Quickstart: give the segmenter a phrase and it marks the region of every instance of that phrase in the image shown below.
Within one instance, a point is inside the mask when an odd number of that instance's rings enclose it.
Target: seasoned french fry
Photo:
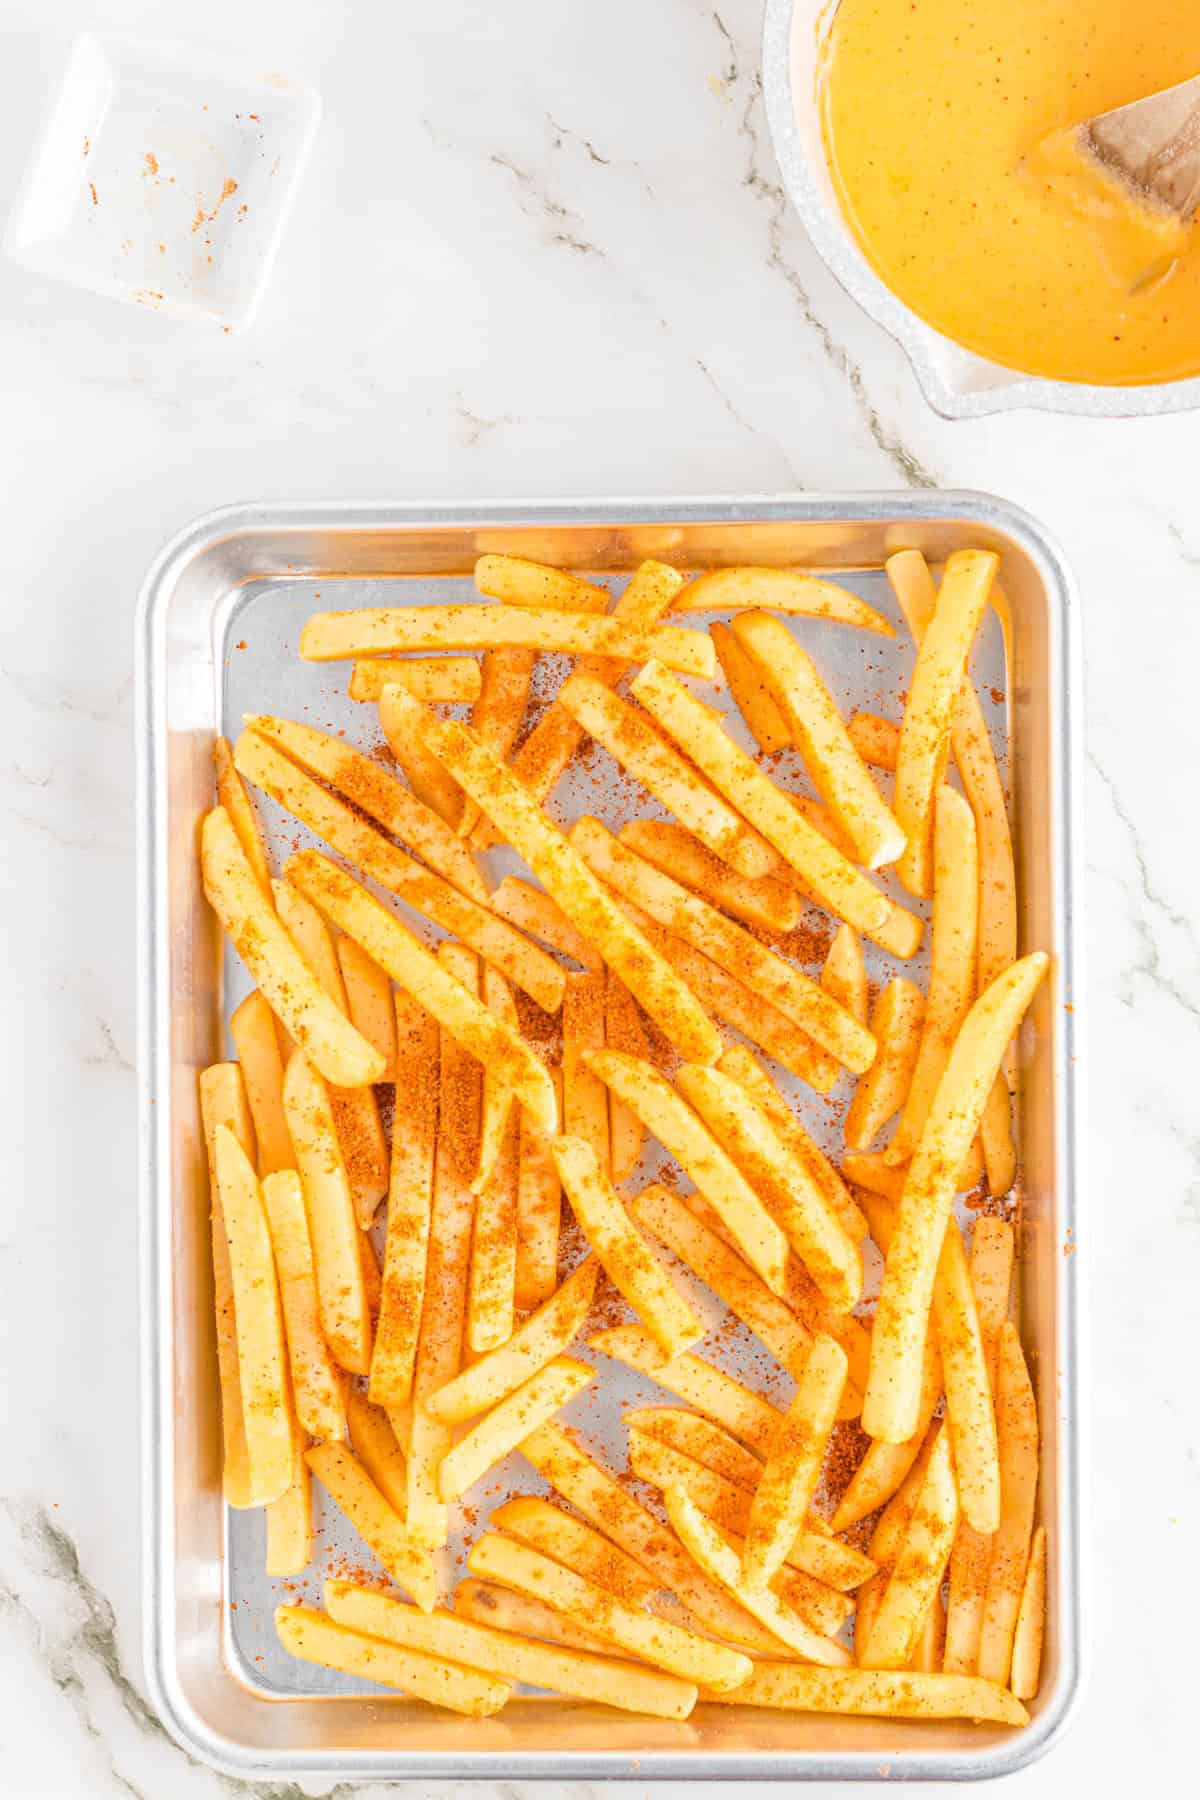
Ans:
[[[519,1495],[492,1511],[490,1523],[632,1605],[644,1605],[654,1599],[660,1591],[657,1578],[648,1574],[640,1564],[599,1532],[545,1499]]]
[[[743,609],[767,608],[775,612],[812,617],[853,626],[891,638],[896,634],[888,620],[856,595],[838,585],[790,570],[755,566],[739,566],[710,572],[693,579],[676,599],[673,610],[681,613],[739,611]]]
[[[783,1233],[743,1175],[691,1107],[649,1063],[614,1051],[586,1052],[587,1065],[624,1101],[677,1161],[733,1233],[745,1257],[773,1293],[781,1292],[788,1246]]]
[[[214,1134],[215,1168],[229,1255],[240,1387],[250,1490],[258,1504],[274,1501],[288,1489],[293,1477],[293,1434],[289,1417],[287,1358],[282,1314],[265,1208],[254,1168],[231,1128],[218,1122]]]
[[[349,1016],[356,1027],[379,1051],[384,1060],[383,1081],[395,1081],[396,1030],[392,983],[387,975],[353,939],[343,936],[338,939],[336,947],[346,993]]]
[[[348,689],[350,699],[360,702],[378,702],[386,685],[398,685],[404,687],[424,703],[469,703],[478,698],[481,684],[480,664],[469,656],[435,656],[392,659],[382,658],[359,661],[353,666]]]
[[[840,1499],[831,1524],[833,1531],[841,1533],[868,1516],[897,1493],[918,1458],[943,1388],[941,1360],[933,1335],[929,1333],[924,1348],[917,1426],[912,1436],[903,1444],[890,1444],[880,1440],[873,1440]]]
[[[970,1275],[977,1306],[984,1357],[990,1387],[994,1393],[1000,1331],[1008,1314],[1015,1245],[1013,1227],[1006,1220],[987,1214],[979,1214],[973,1223],[970,1259]]]
[[[206,815],[202,829],[202,864],[205,892],[233,945],[274,1012],[323,1076],[344,1086],[363,1085],[379,1078],[383,1064],[378,1052],[358,1033],[322,988],[275,913],[274,906],[258,884],[227,813],[220,807]]]
[[[459,1665],[588,1701],[654,1717],[685,1719],[690,1713],[697,1694],[696,1686],[642,1665],[567,1648],[556,1649],[463,1616],[458,1594],[454,1613],[437,1610],[427,1615],[386,1595],[339,1581],[325,1582],[325,1602],[331,1617],[370,1636],[447,1659]],[[472,1583],[479,1590],[487,1584]]]
[[[337,1502],[359,1534],[393,1579],[411,1595],[423,1612],[430,1612],[436,1603],[436,1576],[432,1556],[405,1532],[403,1522],[355,1456],[341,1444],[312,1445],[306,1454],[309,1467]]]
[[[518,1312],[537,1308],[552,1296],[557,1279],[561,1208],[561,1186],[546,1134],[521,1110],[517,1207],[517,1250],[513,1295]]]
[[[952,1547],[958,1515],[958,1495],[949,1433],[943,1429],[937,1433],[919,1494],[866,1641],[860,1650],[858,1660],[864,1667],[899,1668],[907,1666],[914,1652],[926,1612],[938,1596]]]
[[[847,1377],[846,1353],[832,1338],[816,1337],[784,1422],[774,1440],[751,1504],[741,1565],[742,1586],[761,1591],[783,1565],[789,1549],[803,1523],[813,1497]]]
[[[738,874],[680,825],[667,821],[635,819],[620,828],[619,841],[648,863],[672,877],[711,904],[765,931],[787,933],[798,924],[801,910],[798,890],[784,879],[769,875],[753,879]]]
[[[880,795],[873,778],[848,735],[836,705],[813,662],[781,620],[765,612],[753,610],[736,618],[731,629],[757,664],[818,791],[836,821],[854,845],[860,861],[873,870],[896,861],[905,847],[905,832]]]
[[[649,1047],[636,1002],[627,988],[611,970],[606,970],[604,1005],[605,1025],[605,1047],[629,1055],[648,1058]],[[645,1131],[640,1117],[609,1091],[608,1096],[611,1173],[613,1182],[618,1185],[634,1171],[641,1157],[645,1140]]]
[[[237,1062],[215,1064],[201,1072],[199,1083],[200,1109],[206,1148],[210,1193],[210,1228],[214,1289],[216,1340],[224,1460],[223,1491],[228,1505],[241,1509],[259,1504],[251,1481],[242,1408],[232,1277],[216,1167],[216,1131],[219,1124],[231,1130],[249,1159],[255,1155],[255,1135],[242,1072]]]
[[[368,1230],[359,1230],[359,1251],[369,1315],[374,1329],[378,1319],[382,1296],[382,1269]]]
[[[271,874],[261,827],[245,785],[234,764],[232,749],[227,739],[221,736],[215,739],[212,752],[215,774],[218,806],[224,809],[256,882],[269,904],[273,903]]]
[[[439,1495],[445,1502],[459,1497],[536,1428],[546,1422],[595,1378],[595,1371],[589,1364],[559,1355],[481,1418],[442,1459],[439,1472]]]
[[[965,1520],[960,1519],[949,1564],[948,1608],[942,1666],[946,1673],[972,1676],[976,1671],[992,1541],[992,1535],[977,1533]]]
[[[1045,1619],[1047,1542],[1045,1526],[1039,1526],[1034,1535],[1013,1637],[1010,1682],[1012,1692],[1018,1700],[1033,1699],[1038,1692]]]
[[[266,1550],[264,1571],[268,1577],[280,1577],[302,1573],[312,1559],[312,1536],[311,1480],[305,1457],[307,1439],[296,1418],[289,1393],[288,1398],[289,1426],[292,1438],[292,1478],[285,1492],[265,1506]]]
[[[608,1641],[574,1624],[566,1615],[539,1601],[492,1583],[467,1576],[460,1581],[454,1592],[454,1616],[523,1636],[546,1640],[564,1647],[607,1658],[611,1657],[612,1647]],[[663,1675],[663,1680],[674,1679]]]
[[[848,734],[864,762],[870,766],[886,772],[895,773],[899,746],[900,725],[876,714],[864,711],[854,713],[847,723]]]
[[[870,1382],[864,1404],[863,1427],[873,1436],[899,1443],[912,1434],[918,1413],[923,1344],[936,1271],[958,1169],[973,1137],[989,1090],[1005,1051],[1050,963],[1046,954],[1036,951],[1013,965],[975,1002],[954,1044],[905,1183],[873,1327]]]
[[[275,1613],[276,1634],[287,1652],[302,1660],[400,1690],[426,1702],[476,1719],[498,1713],[510,1696],[511,1684],[490,1675],[342,1626],[318,1611],[302,1607],[278,1606]]]
[[[920,1046],[925,1013],[925,999],[919,988],[901,976],[890,981],[879,996],[871,1018],[871,1029],[879,1047],[875,1062],[858,1080],[844,1123],[844,1139],[848,1150],[863,1151],[902,1107],[910,1091]]]
[[[761,752],[769,756],[788,746],[791,740],[786,723],[768,688],[759,668],[727,625],[714,621],[709,628],[715,651],[735,703]]]
[[[515,1316],[515,1287],[517,1252],[520,1119],[514,1108],[507,1123],[499,1155],[482,1189],[478,1189],[472,1244],[466,1333],[468,1349],[478,1356],[506,1344],[513,1335]]]
[[[883,1153],[862,1152],[843,1155],[841,1167],[843,1176],[858,1188],[888,1200],[894,1205],[898,1205],[903,1193],[907,1174],[907,1168],[888,1164]]]
[[[372,1403],[364,1392],[351,1386],[347,1394],[346,1408],[350,1440],[354,1454],[387,1503],[399,1517],[403,1518],[407,1503],[406,1461],[401,1447],[383,1408]]]
[[[948,556],[934,612],[922,635],[904,709],[898,748],[894,811],[908,841],[896,869],[900,879],[914,894],[925,895],[930,891],[933,864],[932,827],[934,799],[949,742],[951,724],[974,636],[989,598],[999,559],[992,551],[959,550]]]
[[[473,1193],[480,1194],[487,1185],[501,1152],[516,1103],[512,1091],[494,1066],[484,1065],[483,1105],[477,1169],[472,1183]],[[510,989],[498,971],[485,966],[482,979],[483,998],[490,1011],[503,1021],[515,1035],[520,1033],[519,1017]]]
[[[285,1325],[295,1410],[303,1429],[320,1441],[340,1441],[346,1430],[345,1384],[326,1342],[320,1319],[315,1265],[300,1176],[289,1168],[265,1177],[262,1192],[270,1231]]]
[[[1003,1069],[993,1083],[981,1118],[979,1140],[982,1150],[991,1194],[998,1197],[1007,1194],[1012,1187],[1016,1174],[1016,1152],[1011,1129],[1011,1097]]]
[[[993,1538],[979,1643],[978,1673],[985,1678],[1005,1683],[1009,1680],[1015,1631],[1028,1564],[1037,1487],[1039,1438],[1036,1402],[1015,1325],[1006,1322],[1001,1329],[997,1364],[996,1407],[1002,1490],[1000,1525]]]
[[[784,1415],[771,1403],[698,1355],[687,1353],[668,1359],[644,1328],[631,1324],[604,1329],[588,1340],[589,1347],[621,1361],[683,1399],[763,1458]]]
[[[568,977],[562,1011],[562,1130],[590,1144],[602,1172],[611,1172],[611,1153],[608,1093],[602,1080],[584,1061],[587,1050],[603,1050],[605,1043],[605,974],[582,973]]]
[[[500,760],[507,761],[518,739],[531,692],[537,652],[524,648],[485,649],[482,659],[480,695],[472,707],[469,724],[482,743]],[[467,798],[457,828],[460,838],[469,839],[480,817],[479,806]]]
[[[762,1478],[763,1460],[748,1450],[722,1428],[700,1414],[667,1406],[647,1406],[628,1409],[622,1416],[627,1427],[671,1447],[753,1494]],[[777,1427],[783,1423],[782,1415],[776,1414]]]
[[[282,1107],[283,1064],[280,1055],[275,1018],[262,994],[256,988],[236,1008],[230,1018],[229,1029],[245,1080],[247,1098],[254,1123],[260,1177],[293,1166],[293,1155]]]
[[[936,1273],[932,1304],[932,1318],[941,1357],[961,1513],[971,1527],[985,1535],[996,1530],[1000,1522],[1001,1498],[996,1422],[989,1385],[987,1363],[967,1259],[957,1220],[949,1219]]]
[[[945,1674],[908,1671],[889,1672],[853,1669],[834,1670],[791,1664],[758,1663],[750,1680],[732,1694],[705,1694],[705,1700],[801,1712],[840,1713],[891,1718],[964,1719],[1013,1725],[1028,1724],[1028,1712],[1006,1689],[989,1682]]]
[[[549,895],[514,876],[508,876],[500,883],[491,896],[491,908],[499,916],[560,954],[570,958],[589,971],[601,971],[604,966],[603,960],[591,944],[577,929]]]
[[[369,1393],[377,1405],[396,1408],[410,1397],[422,1313],[433,1188],[438,1099],[438,1025],[408,992],[394,991],[396,1093],[380,1310],[370,1368]]]
[[[659,1262],[635,1229],[626,1209],[603,1172],[593,1149],[580,1138],[568,1136],[553,1140],[552,1149],[563,1186],[580,1227],[619,1292],[636,1311],[649,1332],[668,1356],[678,1354],[703,1337],[704,1329]]]
[[[469,1055],[504,1069],[508,1083],[522,1104],[528,1107],[545,1130],[557,1128],[557,1099],[546,1069],[525,1043],[446,971],[428,949],[360,885],[321,854],[302,851],[288,861],[289,877],[372,956],[401,986],[414,995]]]
[[[915,1670],[925,1672],[941,1671],[942,1667],[946,1626],[946,1608],[939,1592],[927,1610],[909,1666]]]
[[[864,1027],[868,1024],[869,1000],[867,976],[860,942],[852,927],[841,924],[831,942],[822,970],[821,984],[834,1000]]]
[[[378,702],[379,720],[388,748],[416,797],[455,831],[465,807],[465,797],[460,786],[416,734],[409,730],[399,696],[410,691],[406,683],[396,684],[395,697],[392,688],[385,684]]]
[[[566,611],[601,613],[607,610],[610,596],[606,589],[570,572],[526,559],[504,554],[487,553],[477,559],[474,571],[475,584],[481,593],[497,601],[530,608],[554,608]]]
[[[519,1388],[564,1351],[574,1339],[590,1308],[599,1266],[595,1258],[588,1257],[564,1282],[560,1288],[499,1348],[467,1366],[461,1373],[428,1395],[423,1404],[432,1417],[453,1425],[490,1409]]]
[[[359,1248],[359,1234],[349,1182],[337,1136],[328,1087],[299,1051],[294,1053],[285,1072],[283,1094],[285,1113],[301,1181],[314,1258],[321,1326],[333,1356],[343,1369],[366,1375],[370,1366],[372,1332]]]
[[[535,1598],[546,1599],[577,1621],[621,1647],[682,1678],[722,1691],[739,1686],[753,1671],[753,1663],[744,1654],[700,1637],[668,1621],[627,1606],[600,1587],[528,1547],[489,1533],[475,1543],[468,1555],[468,1567],[477,1575],[497,1580]]]

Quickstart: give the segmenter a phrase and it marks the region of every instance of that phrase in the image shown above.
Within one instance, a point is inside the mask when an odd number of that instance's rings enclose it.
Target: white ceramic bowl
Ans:
[[[846,222],[834,189],[824,152],[817,99],[817,79],[822,49],[836,10],[837,0],[767,0],[763,44],[763,83],[769,126],[785,186],[814,245],[843,287],[904,349],[928,401],[947,417],[972,417],[1022,407],[1102,417],[1166,414],[1200,406],[1200,377],[1131,388],[1063,382],[1025,375],[976,355],[929,326],[888,288],[866,260]]]

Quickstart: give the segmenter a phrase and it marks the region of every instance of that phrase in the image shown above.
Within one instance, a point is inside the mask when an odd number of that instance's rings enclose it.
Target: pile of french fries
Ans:
[[[678,1721],[698,1702],[1021,1725],[1039,1684],[1047,1540],[1037,1521],[1038,1413],[1011,1306],[1014,1230],[993,1206],[963,1241],[954,1196],[984,1181],[994,1201],[1014,1187],[1013,1042],[1049,959],[1017,952],[1015,875],[1004,792],[967,660],[997,575],[994,554],[953,553],[937,585],[919,552],[899,552],[887,568],[916,649],[901,720],[843,716],[787,618],[895,636],[887,620],[845,589],[782,569],[728,568],[691,580],[655,561],[638,568],[618,600],[578,575],[495,554],[478,560],[479,604],[320,613],[303,626],[301,656],[350,662],[350,696],[377,707],[392,766],[308,725],[258,714],[216,751],[217,805],[201,826],[203,886],[255,986],[229,1022],[237,1059],[204,1070],[199,1093],[209,1161],[225,1495],[231,1507],[266,1507],[268,1573],[292,1576],[310,1565],[312,1474],[344,1512],[392,1585],[327,1581],[323,1609],[280,1605],[276,1630],[290,1654],[474,1717],[497,1712],[517,1683]],[[627,1412],[629,1469],[606,1468],[556,1418],[609,1361],[654,1381],[674,1402]],[[596,741],[668,816],[558,824],[554,791],[579,749]],[[451,1594],[441,1565],[455,1505],[516,1450],[539,1488],[495,1505]],[[714,1298],[793,1379],[786,1409],[736,1379],[702,1350]],[[826,1156],[776,1079],[782,1069],[821,1096],[850,1079],[840,1160]],[[249,789],[268,795],[332,851],[298,850],[274,878]],[[906,962],[925,935],[921,908],[932,902],[927,989],[898,972],[870,999],[862,939]],[[788,954],[788,936],[812,907],[837,923],[816,979]],[[721,671],[762,755],[747,754],[701,694]],[[550,651],[575,659],[557,694],[528,729],[536,658]],[[602,1271],[629,1315],[586,1338],[592,1359],[575,1356]],[[560,1020],[561,1056],[546,1058],[521,1027],[529,1004]],[[819,798],[789,792],[768,759],[795,746]],[[864,1453],[836,1480],[830,1448],[847,1421],[860,1421]],[[589,1253],[560,1276],[564,1196]],[[493,887],[477,854],[503,844],[525,867]],[[622,1194],[652,1138],[664,1157],[657,1181]],[[877,1305],[863,1307],[872,1242],[884,1259]],[[368,1234],[387,1201],[382,1268]],[[708,633],[678,620],[722,612]]]

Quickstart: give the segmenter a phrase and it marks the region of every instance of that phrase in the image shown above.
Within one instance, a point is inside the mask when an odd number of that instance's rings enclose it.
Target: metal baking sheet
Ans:
[[[1028,519],[983,496],[942,495],[797,502],[746,500],[479,508],[247,508],[201,520],[167,549],[147,582],[139,623],[142,869],[149,920],[142,938],[147,1551],[146,1630],[150,1685],[166,1721],[190,1750],[237,1774],[351,1776],[762,1777],[958,1777],[999,1773],[1026,1762],[1060,1730],[1079,1682],[1079,1573],[1075,1219],[1077,1093],[1073,878],[1073,626],[1069,581],[1055,552]],[[275,1639],[271,1612],[280,1599],[319,1602],[322,1577],[373,1565],[355,1532],[314,1483],[315,1552],[308,1575],[278,1582],[263,1576],[264,1518],[222,1506],[207,1262],[207,1196],[196,1104],[196,1072],[229,1049],[224,1022],[248,986],[239,960],[223,948],[199,891],[195,826],[211,794],[209,751],[216,731],[234,737],[247,710],[294,716],[369,747],[379,741],[375,710],[346,698],[346,665],[306,665],[295,652],[300,625],[316,609],[404,603],[477,599],[468,571],[481,550],[506,550],[577,568],[618,590],[637,561],[652,554],[691,570],[747,561],[830,570],[902,626],[895,642],[809,620],[793,622],[841,703],[896,715],[913,653],[879,565],[892,548],[915,543],[937,561],[958,544],[985,542],[1003,551],[1007,620],[990,613],[972,664],[1010,793],[1022,900],[1021,943],[1055,950],[1056,984],[1040,997],[1022,1039],[1019,1108],[1023,1200],[1017,1297],[1038,1387],[1045,1449],[1041,1513],[1051,1527],[1051,1595],[1045,1681],[1028,1731],[698,1709],[689,1722],[668,1725],[548,1697],[522,1697],[495,1720],[462,1721],[287,1658]],[[564,1414],[610,1462],[625,1466],[623,1408],[668,1397],[650,1381],[598,1356],[601,1377]],[[524,1460],[514,1456],[469,1493],[444,1563],[448,1586],[499,1499],[544,1486]],[[562,816],[629,817],[631,792],[602,751],[558,790]],[[781,1402],[792,1384],[743,1328],[724,1328],[705,1352]],[[830,1141],[845,1085],[827,1101],[793,1083],[809,1127]],[[287,815],[264,800],[263,814],[277,858],[309,836]],[[868,973],[876,983],[900,966],[868,944]],[[705,1321],[718,1325],[724,1309],[692,1282]],[[802,766],[783,762],[788,785],[805,788]]]

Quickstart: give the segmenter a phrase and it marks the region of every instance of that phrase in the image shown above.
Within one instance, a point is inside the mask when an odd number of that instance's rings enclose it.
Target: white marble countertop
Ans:
[[[1195,772],[1200,763],[1200,548],[1195,417],[1099,424],[1026,413],[949,425],[929,412],[895,346],[857,312],[816,261],[783,201],[755,77],[761,2],[484,0],[258,0],[9,1],[1,10],[6,102],[0,114],[0,208],[7,209],[41,113],[75,32],[95,24],[194,39],[309,78],[326,101],[318,144],[257,326],[237,337],[123,308],[0,263],[0,493],[7,526],[0,652],[6,966],[0,1324],[0,1787],[15,1800],[52,1796],[286,1796],[293,1788],[229,1782],[190,1762],[165,1738],[142,1698],[139,1649],[131,624],[138,584],[159,543],[195,513],[247,497],[470,497],[812,490],[938,484],[993,489],[1040,514],[1064,544],[1082,588],[1086,663],[1088,922],[1092,1186],[1084,1201],[1094,1327],[1093,1668],[1087,1702],[1051,1759],[1012,1780],[1024,1795],[1170,1789],[1194,1761],[1197,1444],[1195,1297],[1200,1288],[1200,947]]]

